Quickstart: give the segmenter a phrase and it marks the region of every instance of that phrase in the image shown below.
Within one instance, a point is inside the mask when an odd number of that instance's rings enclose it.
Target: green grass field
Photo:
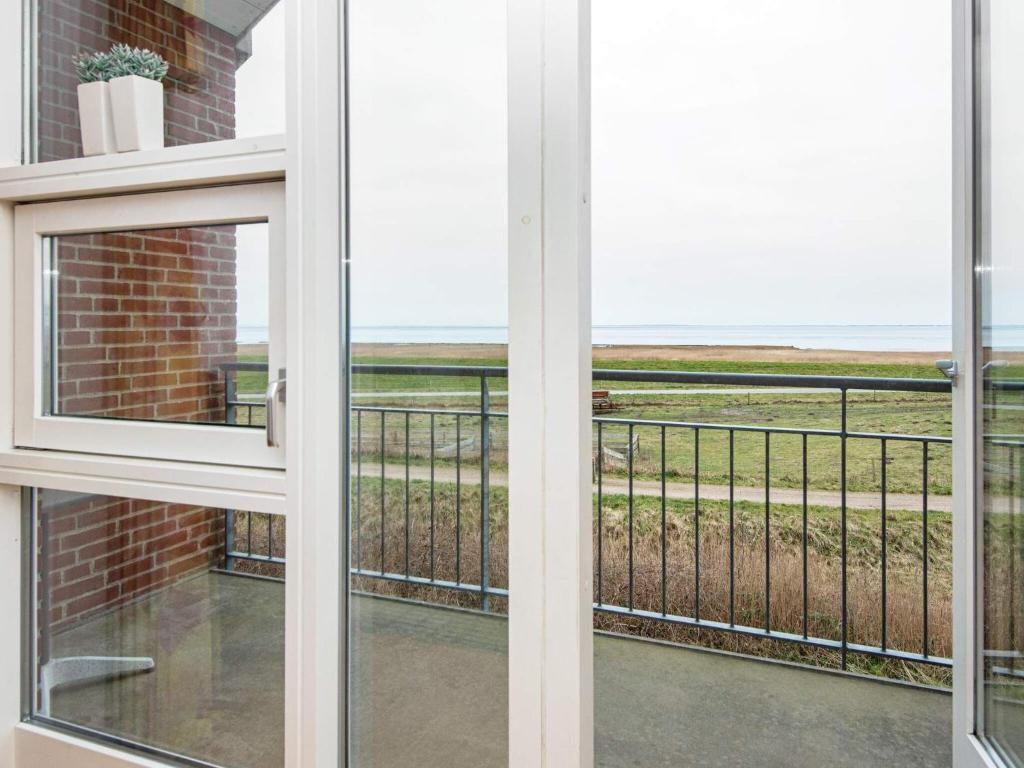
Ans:
[[[617,409],[601,416],[613,418],[836,430],[840,427],[839,393],[759,394],[740,392],[734,395],[612,395]],[[951,433],[951,403],[948,394],[854,392],[848,396],[848,430],[948,437]],[[922,365],[792,363],[601,361],[601,368],[924,378],[940,377],[934,367]],[[355,403],[426,408],[479,408],[479,396],[424,398],[372,398],[372,392],[475,392],[480,386],[475,378],[356,375],[353,390],[363,395]],[[920,445],[889,441],[887,453],[888,491],[921,493],[923,457]],[[881,469],[880,443],[876,440],[850,440],[848,447],[848,489],[856,491],[877,491],[880,487]],[[840,488],[838,438],[812,436],[808,441],[808,487],[831,491]],[[776,487],[801,487],[803,480],[801,438],[794,436],[772,436],[771,484]],[[763,434],[736,433],[734,447],[735,480],[738,485],[763,486],[765,479]],[[700,482],[725,485],[729,481],[728,432],[703,430],[700,437]],[[694,476],[694,430],[671,428],[666,431],[666,472],[670,479],[691,482]],[[652,479],[661,476],[660,428],[636,427],[639,448],[633,464],[636,477]],[[937,444],[930,447],[928,489],[933,495],[951,493],[949,446]],[[503,360],[480,360],[407,358],[380,360],[359,359],[355,362],[384,362],[394,364],[505,365]],[[642,390],[708,389],[708,385],[673,385],[595,381],[595,388]],[[628,427],[610,424],[602,427],[605,445],[625,447]],[[503,444],[503,422],[494,420],[495,444]],[[493,395],[492,408],[502,410],[507,402],[502,394]],[[497,393],[505,391],[505,380],[491,379],[491,390]],[[613,476],[625,476],[625,468],[608,465],[605,470]],[[367,430],[373,431],[372,416],[367,414]]]
[[[840,427],[839,393],[827,391],[819,393],[682,395],[658,394],[612,395],[617,409],[600,415],[605,418],[834,430]],[[922,393],[851,392],[848,401],[848,429],[852,431],[948,437],[951,433],[951,400],[949,395]],[[479,408],[479,378],[467,377],[362,374],[353,378],[355,405],[474,410]],[[923,378],[942,377],[933,366],[906,364],[600,361],[601,368]],[[887,488],[889,492],[922,493],[924,455],[919,444],[893,440],[887,444]],[[880,491],[882,469],[880,441],[864,439],[848,441],[847,486],[850,491]],[[840,489],[840,442],[837,438],[812,436],[808,440],[808,488],[823,490]],[[800,488],[803,483],[802,439],[798,436],[775,435],[771,439],[770,484],[777,488]],[[736,432],[734,439],[734,476],[736,485],[762,488],[765,483],[764,434]],[[729,482],[729,437],[727,431],[706,429],[700,433],[700,483],[724,485]],[[665,470],[670,481],[693,482],[695,467],[695,438],[693,429],[671,428],[666,430]],[[661,476],[660,428],[640,426],[634,432],[639,444],[634,460],[634,476],[651,480]],[[947,496],[951,491],[951,452],[948,445],[932,444],[929,449],[928,493]],[[358,358],[353,362],[414,365],[505,366],[504,359],[412,358]],[[595,381],[595,388],[642,390],[708,389],[708,385],[673,385]],[[266,374],[239,372],[237,389],[242,396],[257,397],[266,389]],[[503,467],[506,423],[498,418],[492,420],[493,466]],[[624,452],[629,427],[609,424],[602,426],[604,446]],[[503,411],[507,407],[506,379],[490,379],[493,411]],[[388,457],[402,459],[403,436],[391,433],[400,426],[399,417],[391,416]],[[454,419],[439,417],[434,421],[441,438],[454,431]],[[364,415],[366,435],[379,434],[379,415]],[[429,417],[413,416],[411,429],[422,434],[429,429]],[[626,477],[625,466],[608,462],[604,471],[611,477]],[[463,419],[463,428],[469,433],[479,430],[479,420]],[[373,461],[379,450],[363,443],[364,459]],[[413,463],[425,464],[428,451],[414,451]],[[402,393],[437,393],[438,397],[394,397]],[[471,454],[463,459],[466,469],[477,465]],[[438,465],[450,465],[452,460],[440,456]],[[393,393],[390,397],[373,398],[375,392]],[[259,423],[262,414],[254,412],[254,423]],[[245,361],[259,361],[257,356],[246,356]],[[456,397],[444,393],[467,393]]]

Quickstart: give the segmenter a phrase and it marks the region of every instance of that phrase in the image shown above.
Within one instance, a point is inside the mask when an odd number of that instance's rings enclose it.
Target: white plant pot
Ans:
[[[77,90],[81,136],[84,156],[90,156],[117,152],[113,123],[109,87],[107,82],[92,82],[79,84]]]
[[[160,148],[164,147],[164,111],[163,86],[161,82],[135,75],[110,79],[110,96],[117,150],[121,152]]]

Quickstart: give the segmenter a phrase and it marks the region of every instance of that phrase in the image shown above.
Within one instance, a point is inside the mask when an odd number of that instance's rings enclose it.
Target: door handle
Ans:
[[[959,373],[958,363],[954,360],[940,360],[935,363],[936,368],[947,378],[955,382]]]
[[[280,373],[282,377],[269,382],[267,388],[265,396],[266,430],[267,447],[278,447],[280,443],[278,433],[277,404],[285,402],[286,384],[287,380],[282,369]]]

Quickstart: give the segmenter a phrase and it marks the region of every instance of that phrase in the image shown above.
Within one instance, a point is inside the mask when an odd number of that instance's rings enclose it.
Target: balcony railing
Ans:
[[[848,653],[949,667],[950,657],[933,652],[931,564],[934,508],[929,509],[929,465],[939,447],[951,445],[950,436],[862,431],[850,428],[851,393],[910,393],[948,396],[951,384],[945,379],[923,379],[623,370],[593,370],[593,381],[678,388],[699,385],[744,392],[837,393],[836,428],[810,428],[598,415],[594,417],[595,611],[606,615],[793,643],[837,652],[845,669]],[[368,583],[388,583],[419,589],[428,602],[444,592],[473,597],[482,610],[501,610],[508,593],[504,580],[491,575],[497,560],[490,548],[496,536],[504,541],[508,517],[493,519],[493,488],[507,484],[504,462],[507,412],[494,408],[494,381],[507,378],[507,369],[498,367],[396,365],[353,365],[353,374],[378,376],[397,383],[390,392],[356,392],[352,408],[351,540],[352,576]],[[852,505],[847,461],[855,443],[860,460],[872,451],[880,474],[869,514],[877,516],[877,622],[880,629],[873,642],[851,636],[851,568],[863,586],[866,564],[850,554],[850,514],[864,515],[864,490],[857,491],[857,507]],[[906,538],[908,512],[919,530],[910,555],[918,560],[920,615],[915,648],[893,642],[890,633],[890,522],[892,498],[898,495],[902,535]],[[820,617],[811,602],[814,588],[809,541],[822,506],[834,511],[838,573],[838,601],[833,632],[815,632]],[[763,486],[758,491],[760,594],[750,595],[750,552],[745,550],[746,595],[739,584],[738,529],[749,522],[754,489],[737,481],[737,464],[753,439],[763,454]],[[283,532],[256,514],[230,513],[227,563],[245,560],[283,565]],[[780,622],[773,617],[773,558],[784,534],[789,552],[799,551],[799,622]],[[812,487],[808,441],[836,458],[837,486],[826,491]],[[919,463],[919,491],[891,493],[887,473],[896,453],[904,465],[915,452]],[[714,512],[727,536],[726,554],[709,566],[702,552],[702,521]],[[724,484],[702,482],[701,448],[713,444],[728,463]],[[785,488],[773,487],[774,449],[783,445],[792,457],[795,444],[800,466]],[[473,389],[428,392],[410,388],[410,377],[474,379]],[[692,487],[682,491],[667,445],[681,446],[692,459]],[[229,422],[244,408],[249,423],[261,403],[239,398],[230,381],[226,387]],[[426,396],[435,402],[443,397],[474,400],[474,407],[416,407],[403,402]],[[717,597],[705,598],[711,567],[728,584]],[[235,371],[266,371],[262,363],[225,365],[226,378],[232,381]],[[642,472],[638,465],[641,433],[649,457]],[[779,509],[788,509],[786,526],[773,530]],[[622,555],[624,562],[609,563],[609,546]],[[948,530],[948,495],[940,513]],[[906,561],[908,545],[903,540],[898,555]],[[636,593],[641,579],[647,587],[642,597]],[[690,536],[687,548],[672,543]],[[358,400],[372,397],[378,402],[363,405]]]

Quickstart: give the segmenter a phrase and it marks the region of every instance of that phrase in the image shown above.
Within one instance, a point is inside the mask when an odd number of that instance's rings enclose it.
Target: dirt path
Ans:
[[[917,511],[922,509],[921,494],[889,493],[886,500],[887,509]],[[847,505],[848,509],[880,510],[880,494],[870,492],[847,492]],[[839,491],[808,490],[808,505],[841,508],[841,495]],[[770,492],[770,503],[800,506],[803,502],[802,489],[774,488]],[[668,482],[666,486],[666,496],[672,499],[691,500],[695,497],[693,483]],[[763,503],[765,499],[764,487],[735,486],[734,500]],[[700,484],[700,499],[728,501],[730,490],[727,485]],[[634,495],[661,497],[661,481],[634,479],[633,487]],[[628,495],[628,482],[620,478],[603,478],[603,492],[612,495]],[[930,495],[928,505],[930,511],[952,513],[952,496]],[[456,482],[456,470],[451,467],[435,467],[434,475],[436,482],[451,483]],[[385,477],[390,480],[405,480],[405,466],[401,464],[386,464]],[[462,470],[461,481],[466,486],[479,485],[479,469],[474,467]],[[409,466],[410,479],[416,481],[430,481],[430,467]],[[507,486],[508,480],[506,472],[491,470],[490,481],[493,486]],[[363,477],[380,477],[380,466],[364,463],[362,469]]]

